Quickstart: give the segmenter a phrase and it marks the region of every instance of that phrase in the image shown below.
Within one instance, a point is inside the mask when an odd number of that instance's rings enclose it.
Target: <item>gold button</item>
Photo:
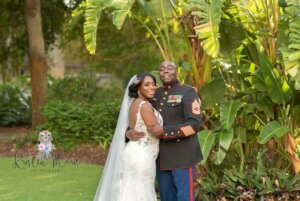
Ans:
[[[169,94],[167,93],[169,92],[165,92],[165,95]]]
[[[167,97],[163,97],[164,101],[166,98]]]
[[[166,136],[169,134],[165,133]]]
[[[172,135],[175,133],[171,132],[171,136]]]
[[[180,133],[180,131],[177,131],[177,133]]]
[[[162,110],[163,109],[159,109],[160,113]]]
[[[163,103],[160,103],[160,105],[163,105]]]

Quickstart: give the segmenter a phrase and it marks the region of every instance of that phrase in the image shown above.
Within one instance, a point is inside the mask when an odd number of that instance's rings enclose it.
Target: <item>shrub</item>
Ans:
[[[43,114],[45,121],[36,131],[28,135],[28,140],[37,144],[38,131],[46,129],[52,132],[56,145],[65,148],[69,148],[79,143],[86,142],[100,143],[104,148],[111,141],[117,121],[121,99],[123,95],[123,91],[121,87],[116,88],[102,88],[97,85],[97,80],[96,76],[88,74],[82,74],[75,77],[67,77],[63,79],[56,79],[48,76],[48,101],[43,110]],[[24,80],[16,80],[16,84],[4,85],[0,86],[0,125],[11,125],[31,123],[30,96],[28,84],[28,79]]]
[[[5,126],[16,124],[26,124],[31,122],[30,98],[29,94],[24,90],[21,90],[20,88],[13,85],[4,84],[0,86],[0,125]]]
[[[75,77],[67,77],[61,80],[57,80],[53,79],[53,83],[49,86],[48,97],[49,100],[56,100],[78,102],[96,102],[100,100],[106,99],[119,99],[123,94],[122,87],[117,88],[112,86],[111,88],[104,88],[97,86],[98,79],[94,75],[86,74],[81,74]]]
[[[107,144],[111,141],[117,121],[120,105],[119,100],[102,100],[97,103],[77,103],[58,100],[51,100],[43,109],[43,114],[46,120],[46,122],[38,129],[46,129],[52,132],[55,144],[62,147],[68,148],[72,147],[78,143],[86,142],[89,143],[100,143],[105,148]]]

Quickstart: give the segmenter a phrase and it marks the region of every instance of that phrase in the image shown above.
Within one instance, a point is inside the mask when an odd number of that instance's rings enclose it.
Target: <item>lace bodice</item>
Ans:
[[[137,141],[132,141],[128,142],[124,150],[123,155],[123,165],[122,190],[120,198],[116,201],[157,201],[155,190],[156,160],[158,155],[159,147],[159,140],[155,137],[150,135],[144,122],[141,116],[140,110],[143,104],[151,104],[143,100],[139,105],[137,114],[136,115],[136,121],[135,130],[146,133],[145,137]],[[153,108],[156,117],[160,125],[163,125],[163,120],[160,114]]]
[[[163,119],[159,112],[152,107],[151,104],[145,101],[141,101],[139,105],[137,114],[136,115],[136,124],[134,129],[137,131],[142,132],[146,134],[145,137],[138,141],[139,144],[145,144],[145,145],[149,144],[153,144],[153,143],[157,144],[158,142],[157,138],[152,136],[151,135],[147,130],[147,128],[144,121],[143,120],[141,114],[141,108],[143,104],[149,104],[153,109],[155,115],[158,121],[161,126],[163,125]]]

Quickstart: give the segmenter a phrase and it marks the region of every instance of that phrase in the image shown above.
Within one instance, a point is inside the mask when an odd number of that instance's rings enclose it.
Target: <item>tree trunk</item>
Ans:
[[[203,58],[203,50],[200,44],[201,42],[198,38],[194,29],[195,25],[194,18],[193,16],[188,16],[187,14],[182,20],[183,23],[186,28],[187,34],[188,34],[188,38],[194,59],[194,60],[196,67],[193,72],[194,73],[194,86],[197,90],[199,92],[203,84],[203,72],[204,72],[202,60]],[[195,74],[197,74],[197,76],[196,76]]]
[[[294,138],[293,138],[289,133],[284,136],[284,141],[285,149],[288,154],[291,161],[292,162],[295,173],[298,174],[300,171],[300,160],[296,152],[296,143]]]
[[[43,36],[41,22],[41,9],[40,0],[25,0],[25,18],[28,38],[29,50],[28,48],[29,57],[29,61],[31,78],[32,96],[32,130],[38,125],[43,122],[43,117],[41,113],[41,107],[45,104],[46,100],[47,86],[47,70]]]

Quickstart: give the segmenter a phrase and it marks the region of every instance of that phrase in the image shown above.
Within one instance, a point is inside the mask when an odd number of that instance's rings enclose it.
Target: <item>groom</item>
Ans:
[[[147,130],[153,135],[161,139],[160,141],[159,154],[157,161],[157,178],[161,199],[161,201],[195,201],[193,183],[195,176],[195,167],[198,162],[202,160],[202,155],[197,136],[197,132],[199,131],[201,119],[200,116],[200,100],[195,90],[191,87],[180,83],[177,78],[177,69],[174,63],[169,61],[163,61],[159,67],[159,76],[164,86],[157,89],[153,100],[151,103],[155,109],[159,111],[163,117],[164,123],[163,128],[154,126]],[[131,130],[125,133],[130,140],[138,140],[144,136],[144,134]]]

